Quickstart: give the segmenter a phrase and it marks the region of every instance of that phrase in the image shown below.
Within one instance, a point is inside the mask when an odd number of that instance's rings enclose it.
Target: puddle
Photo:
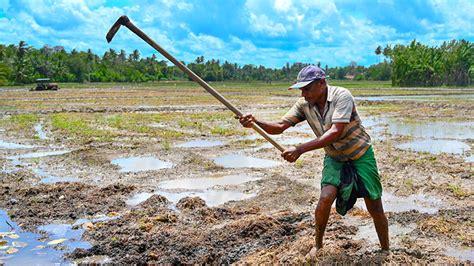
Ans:
[[[463,142],[456,140],[434,140],[428,139],[430,140],[419,140],[407,143],[400,144],[395,147],[407,150],[411,150],[419,152],[428,152],[434,154],[446,153],[457,154],[461,155],[470,150],[470,146]]]
[[[199,197],[204,200],[209,207],[213,207],[218,206],[230,201],[239,201],[252,198],[256,196],[256,193],[248,193],[232,190],[207,190],[202,192],[198,191],[175,192],[161,191],[161,190],[153,193],[143,192],[135,195],[127,201],[127,204],[131,206],[135,206],[143,202],[149,198],[153,195],[160,195],[166,197],[173,204],[172,209],[177,204],[180,199],[191,196],[192,197]]]
[[[38,158],[50,156],[62,155],[68,153],[72,152],[68,150],[58,150],[60,151],[55,151],[37,152],[29,153],[20,155],[7,157],[7,159],[13,160],[17,159],[21,159]]]
[[[449,256],[454,257],[460,260],[468,260],[472,262],[474,262],[474,248],[470,247],[462,247],[458,248],[447,248],[445,252],[445,255]]]
[[[73,177],[60,177],[51,175],[41,169],[32,169],[33,172],[43,178],[37,183],[42,184],[51,184],[65,182],[79,182],[80,180],[79,178]]]
[[[211,147],[218,146],[226,144],[226,142],[215,140],[216,141],[206,140],[200,139],[202,140],[195,140],[176,145],[176,147],[187,148],[198,148]]]
[[[387,192],[384,192],[382,198],[384,210],[386,212],[404,212],[413,210],[417,210],[418,212],[423,213],[433,214],[437,213],[440,208],[447,206],[441,199],[421,194],[413,195],[406,197],[399,197]],[[355,206],[362,209],[367,210],[364,202],[361,198],[356,202]]]
[[[239,138],[237,139],[239,140],[253,140],[262,139],[264,138],[259,135],[247,135]]]
[[[366,239],[367,240],[372,243],[379,243],[379,242],[373,222],[370,222],[370,223],[366,225],[362,225],[358,227],[358,231],[356,235],[355,235],[353,239],[358,240]],[[392,224],[394,225],[389,225],[389,229],[390,235],[391,238],[395,238],[397,236],[408,234],[413,231],[416,227],[416,225],[414,224],[410,224],[406,226],[402,226],[398,224]]]
[[[178,179],[160,182],[159,184],[159,188],[164,189],[177,189],[200,190],[207,189],[216,186],[237,185],[252,181],[260,180],[261,178],[244,175],[229,175],[229,176],[210,178],[192,178]]]
[[[160,160],[151,156],[147,157],[132,157],[116,159],[112,160],[111,163],[117,165],[122,168],[118,172],[138,172],[143,171],[156,170],[173,167],[173,163]]]
[[[43,132],[42,124],[36,124],[34,127],[35,131],[36,131],[39,138],[40,139],[45,140],[49,139],[44,131]]]
[[[27,167],[29,165],[20,161],[20,159],[24,159],[39,158],[48,156],[52,156],[65,154],[70,152],[72,151],[64,150],[59,150],[61,151],[56,151],[36,152],[30,153],[13,156],[6,157],[6,159],[10,160],[12,165],[13,165],[13,169],[7,170],[5,164],[3,172],[9,173],[15,171],[15,169],[19,166],[23,167]],[[47,174],[43,171],[39,170],[38,175],[43,176],[47,176]]]
[[[227,154],[229,155],[220,156],[213,159],[216,164],[222,166],[226,168],[268,168],[278,166],[282,164],[281,162],[253,157],[239,154]]]
[[[256,196],[256,193],[247,193],[235,190],[227,190],[209,189],[218,186],[226,186],[243,184],[252,181],[260,180],[261,178],[244,175],[228,175],[228,176],[209,178],[190,178],[165,181],[159,183],[159,190],[152,193],[148,192],[139,193],[127,200],[127,204],[131,206],[135,206],[148,199],[153,195],[161,195],[167,198],[171,202],[174,207],[180,199],[190,196],[199,197],[205,201],[208,206],[212,207],[220,205],[230,201],[238,201],[248,199]],[[178,192],[166,191],[168,190],[188,190]]]
[[[0,246],[0,264],[3,262],[8,265],[40,265],[63,264],[71,264],[62,258],[66,251],[54,249],[54,245],[48,245],[47,242],[54,239],[53,237],[45,242],[38,241],[42,235],[34,233],[22,231],[20,227],[10,219],[5,211],[0,210],[0,230],[2,237],[2,241],[7,241],[7,243]],[[74,241],[69,240],[71,236],[67,235],[65,236],[69,239],[62,244],[67,244],[67,242],[74,243]],[[8,249],[11,252],[18,250],[12,254],[8,254]],[[12,228],[6,223],[8,222],[14,228]],[[8,246],[8,248],[4,249],[2,248]],[[87,244],[79,244],[84,246]]]
[[[49,241],[59,239],[68,239],[61,244],[66,247],[68,251],[72,251],[77,248],[89,249],[93,246],[90,243],[85,241],[81,241],[81,238],[85,230],[80,227],[77,229],[73,229],[73,226],[69,224],[50,224],[38,227],[38,231],[39,230],[43,231],[49,234]]]
[[[474,155],[473,155],[466,157],[465,160],[467,162],[474,162]]]
[[[378,101],[431,101],[429,102],[437,101],[442,102],[440,101],[457,100],[463,100],[465,101],[474,100],[474,94],[453,94],[449,95],[418,95],[396,96],[377,96],[359,97],[355,97],[355,100]]]
[[[400,135],[411,136],[415,138],[425,138],[448,139],[458,139],[456,140],[474,139],[474,122],[466,122],[444,121],[421,121],[411,122],[399,121],[392,119],[388,122],[388,130],[393,135]]]
[[[29,145],[25,145],[14,143],[7,142],[0,140],[0,148],[7,149],[28,149],[36,147],[36,146]]]

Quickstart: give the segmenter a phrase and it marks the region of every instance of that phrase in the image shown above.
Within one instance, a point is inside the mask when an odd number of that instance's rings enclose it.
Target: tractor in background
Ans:
[[[36,79],[36,86],[30,89],[30,91],[36,91],[53,90],[58,90],[59,88],[58,84],[56,83],[51,83],[49,78],[39,78],[41,79]]]

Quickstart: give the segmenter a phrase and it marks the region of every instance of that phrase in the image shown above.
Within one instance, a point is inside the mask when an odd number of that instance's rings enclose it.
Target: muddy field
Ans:
[[[131,85],[106,88],[66,88],[52,92],[31,92],[26,89],[0,89],[0,161],[2,166],[0,192],[0,263],[10,264],[49,263],[318,263],[457,263],[474,261],[474,198],[473,194],[474,130],[474,89],[351,89],[356,98],[363,122],[371,134],[384,189],[383,202],[389,221],[391,252],[380,251],[372,221],[361,199],[353,210],[343,217],[332,211],[325,236],[325,247],[315,254],[309,254],[314,240],[314,211],[319,196],[323,151],[315,151],[305,154],[293,165],[282,160],[278,151],[249,129],[244,129],[220,103],[193,83],[165,83],[136,87]],[[242,111],[270,120],[281,117],[298,97],[297,92],[266,84],[216,84],[216,88]],[[274,138],[286,147],[312,139],[314,135],[304,122]]]

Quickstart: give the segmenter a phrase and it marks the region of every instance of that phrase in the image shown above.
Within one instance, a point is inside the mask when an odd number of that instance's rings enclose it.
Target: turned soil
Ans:
[[[389,220],[391,248],[389,252],[380,251],[374,227],[362,199],[344,218],[332,210],[325,236],[325,247],[314,254],[309,254],[314,242],[314,210],[319,198],[323,151],[315,151],[305,154],[294,164],[284,162],[276,149],[268,146],[250,130],[242,129],[231,113],[196,88],[188,89],[187,94],[174,89],[105,89],[64,89],[60,91],[35,93],[19,90],[1,90],[0,97],[7,108],[1,109],[0,142],[33,146],[29,148],[0,146],[1,163],[0,208],[25,231],[38,232],[48,238],[38,227],[49,224],[73,224],[80,219],[90,219],[81,238],[93,246],[88,249],[80,248],[64,251],[64,259],[69,262],[86,263],[108,262],[119,263],[328,263],[469,263],[474,245],[474,211],[472,153],[474,149],[472,134],[464,138],[444,136],[439,138],[459,141],[468,147],[457,153],[434,153],[402,149],[397,145],[415,140],[419,136],[391,134],[389,125],[393,121],[411,119],[414,124],[433,121],[460,122],[473,126],[474,106],[473,101],[422,102],[397,100],[388,102],[359,100],[357,104],[363,120],[383,119],[376,129],[369,127],[384,190],[386,211]],[[238,94],[233,91],[224,92],[240,108],[264,119],[275,119],[281,116],[299,96],[292,94],[259,95],[257,90]],[[170,164],[161,169],[125,171],[112,160],[134,157],[152,157]],[[293,145],[292,139],[310,139],[315,136],[305,127],[296,127],[277,139],[286,146]],[[249,178],[247,182],[225,182],[204,187],[200,178],[215,178],[216,182],[228,176]],[[248,167],[224,167],[215,158],[236,155],[235,164],[256,163]],[[163,188],[163,181],[196,180],[170,189]],[[44,156],[20,156],[26,153],[66,150],[63,154]],[[178,147],[191,140],[198,141],[221,141],[214,144]],[[64,178],[72,176],[77,182],[45,182],[46,177]],[[33,126],[41,124],[45,138],[39,138]],[[0,262],[8,263],[8,255],[0,249]],[[273,164],[268,167],[259,159],[270,160]],[[233,195],[232,200],[213,195]],[[144,197],[132,204],[131,199]],[[245,156],[251,161],[239,162]],[[112,219],[93,220],[104,216]],[[192,94],[200,96],[193,102]],[[64,249],[60,244],[53,248]]]

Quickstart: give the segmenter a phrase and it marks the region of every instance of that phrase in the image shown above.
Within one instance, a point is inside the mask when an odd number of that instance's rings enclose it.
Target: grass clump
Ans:
[[[452,192],[456,197],[462,199],[467,196],[467,194],[465,190],[460,186],[452,183],[451,183],[449,184],[448,185],[448,190]]]
[[[10,122],[12,123],[13,127],[21,130],[33,128],[34,124],[39,122],[39,118],[38,115],[34,114],[18,114],[20,115],[15,115],[10,118]]]

